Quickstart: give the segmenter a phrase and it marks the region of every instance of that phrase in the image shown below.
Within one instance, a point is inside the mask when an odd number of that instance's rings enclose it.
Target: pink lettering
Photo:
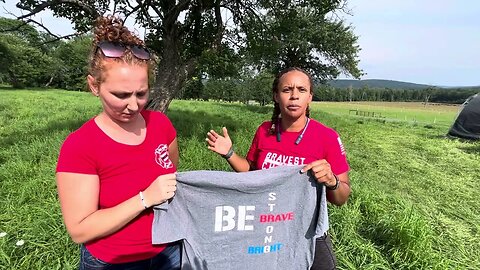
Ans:
[[[288,213],[283,213],[272,215],[274,214],[262,214],[258,217],[260,217],[260,221],[261,223],[276,222],[286,221],[293,220],[294,218],[294,213],[292,212],[286,212]]]

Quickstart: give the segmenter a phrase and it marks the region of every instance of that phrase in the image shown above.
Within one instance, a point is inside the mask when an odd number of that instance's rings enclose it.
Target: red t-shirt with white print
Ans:
[[[324,159],[329,163],[333,172],[338,175],[348,171],[349,167],[346,157],[346,153],[343,145],[337,133],[332,129],[311,118],[299,144],[297,146],[295,142],[302,131],[296,132],[281,131],[281,138],[279,143],[276,134],[269,134],[269,130],[271,126],[271,121],[267,121],[261,124],[257,130],[246,158],[254,164],[257,169],[269,169],[277,166],[290,165],[305,165],[317,160]]]
[[[115,141],[102,131],[92,118],[78,129],[67,137],[61,148],[56,171],[94,175],[98,175],[100,188],[99,195],[99,209],[109,208],[121,203],[145,190],[158,176],[175,172],[176,168],[169,158],[168,153],[168,147],[176,137],[176,131],[169,119],[163,113],[144,110],[142,114],[146,123],[146,137],[140,145],[127,145]],[[167,245],[152,245],[152,224],[154,216],[152,208],[144,211],[120,230],[112,234],[84,244],[94,257],[109,263],[123,263],[151,258],[163,250]]]

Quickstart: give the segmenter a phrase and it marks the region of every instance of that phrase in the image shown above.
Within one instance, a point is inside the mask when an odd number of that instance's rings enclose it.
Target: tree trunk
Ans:
[[[45,87],[49,87],[50,85],[53,81],[54,77],[52,75],[49,80],[45,85]]]
[[[147,106],[148,109],[164,112],[167,110],[172,100],[179,92],[189,78],[194,75],[196,59],[189,59],[185,61],[181,57],[181,47],[178,41],[174,38],[172,33],[172,35],[165,37],[164,44],[163,54],[157,70],[154,85],[151,87],[150,100]]]

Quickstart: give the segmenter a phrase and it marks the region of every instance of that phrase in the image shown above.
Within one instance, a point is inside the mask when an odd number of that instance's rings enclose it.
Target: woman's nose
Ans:
[[[132,95],[129,99],[127,106],[128,109],[132,111],[134,111],[138,110],[138,106],[137,97],[134,95]]]
[[[290,99],[298,99],[298,94],[299,94],[298,90],[294,89],[291,91]]]

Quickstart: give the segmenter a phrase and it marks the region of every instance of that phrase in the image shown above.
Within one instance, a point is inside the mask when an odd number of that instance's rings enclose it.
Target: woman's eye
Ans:
[[[113,94],[118,98],[123,99],[128,98],[130,94],[124,93],[120,93],[122,94]]]

